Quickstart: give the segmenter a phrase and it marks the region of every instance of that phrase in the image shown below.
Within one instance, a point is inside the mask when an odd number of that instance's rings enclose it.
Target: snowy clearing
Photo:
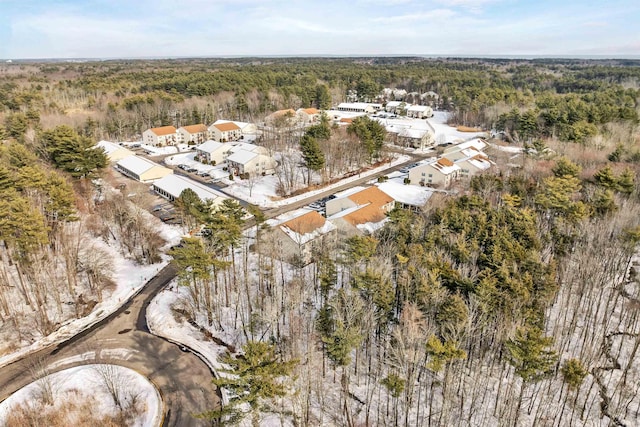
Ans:
[[[119,411],[131,411],[135,415],[128,425],[136,427],[148,427],[160,425],[162,418],[162,402],[158,391],[145,377],[130,369],[115,365],[101,365],[86,365],[68,369],[46,376],[22,388],[0,404],[0,425],[6,425],[7,419],[20,406],[34,409],[43,413],[55,413],[63,404],[74,403],[91,402],[91,415],[97,420],[109,416],[117,416]],[[118,398],[118,404],[114,400],[113,395],[114,387]],[[42,401],[50,397],[53,401],[48,405]],[[83,414],[70,414],[76,417]]]

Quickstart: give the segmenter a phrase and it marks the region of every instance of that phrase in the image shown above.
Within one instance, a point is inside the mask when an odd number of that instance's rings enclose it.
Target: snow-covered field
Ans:
[[[434,115],[427,120],[434,130],[436,144],[441,144],[450,142],[454,143],[461,142],[478,137],[485,137],[488,132],[460,132],[454,127],[447,124],[449,113],[445,111],[434,111]]]
[[[54,413],[64,404],[90,402],[91,413],[97,421],[105,416],[116,416],[120,410],[117,406],[131,410],[135,417],[128,425],[135,427],[151,427],[160,425],[162,417],[162,403],[158,390],[145,377],[130,369],[114,365],[84,365],[64,370],[44,377],[19,390],[0,404],[0,425],[6,425],[7,418],[19,406],[31,407],[41,413]],[[117,394],[118,402],[114,402],[113,393]],[[42,402],[51,396],[52,402]]]

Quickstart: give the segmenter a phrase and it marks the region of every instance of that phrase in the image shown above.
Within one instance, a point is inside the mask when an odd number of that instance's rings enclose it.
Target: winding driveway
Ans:
[[[182,351],[181,347],[150,333],[146,321],[146,308],[156,294],[176,276],[175,266],[169,264],[147,283],[142,290],[113,314],[63,343],[55,344],[28,355],[17,361],[0,368],[0,402],[22,387],[45,375],[75,366],[99,362],[118,364],[135,370],[149,379],[159,389],[164,405],[164,415],[163,426],[203,426],[211,424],[192,416],[220,406],[220,397],[212,382],[213,374],[205,363],[198,357],[190,352]],[[265,217],[271,218],[342,190],[361,184],[410,164],[412,160],[327,190],[289,205],[265,211]],[[251,227],[253,221],[248,221],[245,227]]]
[[[215,387],[212,383],[213,374],[202,360],[192,353],[181,351],[179,346],[149,333],[146,322],[146,308],[157,293],[176,276],[176,268],[169,264],[147,283],[142,291],[109,317],[65,342],[42,349],[0,369],[0,401],[4,400],[14,392],[43,375],[75,366],[99,362],[118,364],[135,370],[148,378],[159,389],[164,405],[164,426],[202,426],[211,424],[192,416],[219,406],[220,400]],[[78,355],[85,355],[81,360]]]

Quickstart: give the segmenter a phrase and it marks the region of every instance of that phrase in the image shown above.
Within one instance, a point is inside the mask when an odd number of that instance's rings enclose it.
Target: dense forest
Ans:
[[[414,95],[433,91],[439,96],[429,101],[439,108],[451,111],[458,124],[503,129],[516,139],[549,136],[579,142],[596,133],[599,126],[612,121],[637,121],[639,65],[632,61],[587,61],[441,60],[360,58],[356,59],[281,59],[138,61],[132,62],[112,61],[53,64],[6,64],[1,67],[0,106],[5,112],[4,129],[10,136],[18,137],[41,122],[44,127],[71,123],[81,133],[92,137],[124,140],[138,136],[149,127],[172,124],[178,126],[203,122],[209,124],[219,118],[259,122],[269,113],[279,109],[309,107],[327,108],[345,100],[347,93],[354,90],[360,100],[375,100],[383,87],[402,88],[412,95],[406,101],[417,101]]]
[[[258,210],[248,236],[242,213],[233,202],[213,212],[187,195],[176,206],[190,227],[204,224],[210,233],[171,251],[180,270],[178,282],[188,292],[175,313],[244,352],[244,358],[231,353],[225,360],[233,377],[220,378],[219,385],[236,392],[228,407],[202,415],[215,421],[240,419],[248,402],[255,423],[266,413],[275,413],[296,425],[634,425],[640,423],[639,367],[636,362],[640,341],[640,284],[637,277],[640,205],[637,175],[640,170],[640,63],[632,61],[426,59],[414,58],[304,59],[249,58],[230,60],[113,61],[78,63],[17,63],[0,65],[0,236],[4,272],[0,279],[0,324],[16,328],[16,343],[25,339],[2,290],[13,286],[7,271],[15,272],[23,300],[21,320],[30,310],[42,336],[56,327],[48,312],[37,312],[37,299],[72,300],[74,312],[58,303],[67,316],[80,316],[91,308],[79,295],[96,300],[108,283],[108,265],[76,242],[87,233],[109,242],[117,235],[121,252],[141,263],[155,262],[162,242],[140,211],[146,200],[128,200],[114,192],[100,206],[92,201],[107,177],[105,157],[91,147],[97,139],[136,140],[148,126],[210,123],[219,118],[263,122],[266,115],[278,109],[313,106],[326,109],[355,93],[358,100],[377,101],[383,88],[405,89],[410,103],[429,91],[439,95],[425,100],[437,109],[449,111],[451,123],[493,130],[496,170],[459,185],[455,194],[434,195],[422,212],[391,211],[387,225],[372,235],[335,239],[315,253],[312,265],[280,259]],[[331,168],[331,156],[320,159],[318,147],[350,137],[343,130],[313,128],[298,139],[306,164]],[[351,128],[351,135],[371,133],[364,121]],[[505,145],[525,148],[518,157],[497,148]],[[47,259],[56,259],[56,272],[47,271]]]

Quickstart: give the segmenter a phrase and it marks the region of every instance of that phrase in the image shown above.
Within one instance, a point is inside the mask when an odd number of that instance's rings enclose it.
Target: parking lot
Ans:
[[[336,197],[335,195],[331,195],[311,203],[307,206],[311,209],[316,211],[320,213],[324,216],[326,211],[326,202]]]
[[[181,224],[181,221],[173,205],[169,202],[166,202],[155,205],[152,209],[152,213],[161,220],[166,223],[171,224]]]

